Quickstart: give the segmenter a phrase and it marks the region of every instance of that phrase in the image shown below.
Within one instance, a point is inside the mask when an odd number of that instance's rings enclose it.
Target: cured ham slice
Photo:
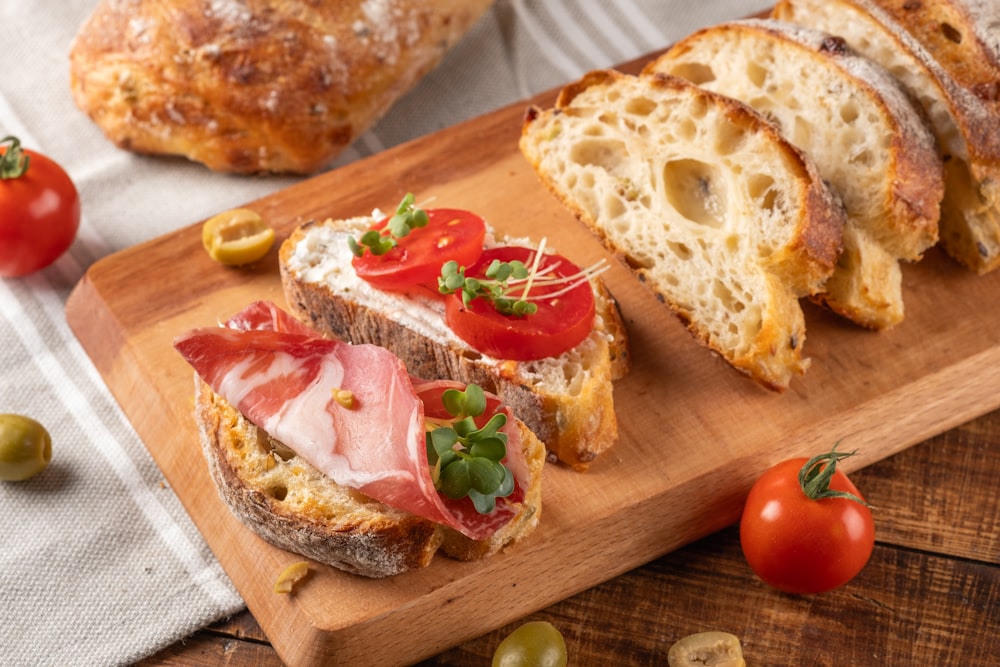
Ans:
[[[506,498],[498,498],[495,511],[487,515],[478,514],[468,498],[456,501],[440,496],[431,479],[425,444],[425,400],[433,417],[443,417],[440,396],[445,389],[465,386],[450,382],[424,382],[410,377],[401,361],[386,349],[371,345],[353,345],[323,338],[271,302],[258,301],[248,306],[220,327],[198,328],[176,338],[174,346],[208,385],[249,419],[340,485],[353,488],[381,502],[454,529],[472,539],[486,539],[515,516],[527,482],[527,465],[523,458],[518,432],[510,412],[504,431],[509,436],[506,464],[516,479],[515,492]],[[486,417],[504,407],[492,396]]]

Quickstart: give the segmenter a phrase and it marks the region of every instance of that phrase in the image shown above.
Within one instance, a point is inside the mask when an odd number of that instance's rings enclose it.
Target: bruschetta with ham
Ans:
[[[386,577],[428,565],[437,550],[466,561],[487,556],[530,533],[539,520],[544,447],[497,397],[462,383],[446,380],[423,381],[412,376],[399,358],[381,346],[349,344],[321,336],[273,303],[253,302],[222,325],[194,329],[175,338],[175,348],[196,371],[196,419],[211,474],[229,508],[262,538],[278,546],[350,572],[371,577]]]

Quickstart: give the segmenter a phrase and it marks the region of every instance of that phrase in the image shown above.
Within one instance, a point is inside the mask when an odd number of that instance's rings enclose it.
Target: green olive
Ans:
[[[567,649],[562,635],[556,627],[547,621],[532,621],[519,626],[499,644],[493,656],[492,667],[565,667],[567,663]]]
[[[718,631],[707,631],[686,636],[679,640],[669,649],[667,658],[669,667],[746,667],[740,642],[736,636],[729,633]]]
[[[25,480],[41,472],[48,464],[51,459],[51,438],[47,430],[38,422],[28,417],[16,414],[0,414],[0,481],[20,481]]]
[[[239,266],[255,262],[263,258],[274,244],[275,232],[256,211],[243,208],[236,208],[218,214],[210,218],[203,224],[202,231],[203,246],[212,258],[222,264],[230,266]]]

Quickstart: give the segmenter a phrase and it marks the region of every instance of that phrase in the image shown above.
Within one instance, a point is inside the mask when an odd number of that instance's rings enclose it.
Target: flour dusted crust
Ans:
[[[442,378],[477,384],[501,398],[546,446],[551,458],[583,472],[619,439],[612,383],[627,374],[630,362],[626,331],[615,301],[599,280],[595,281],[597,315],[591,335],[572,350],[554,358],[531,361],[498,360],[478,353],[447,329],[440,300],[391,294],[371,288],[353,273],[347,236],[357,236],[372,223],[372,218],[358,218],[306,223],[295,230],[281,247],[279,255],[283,288],[289,310],[316,330],[345,341],[378,345],[387,348],[403,360],[410,374],[427,379]]]
[[[941,244],[951,256],[977,273],[986,273],[1000,267],[1000,69],[997,56],[1000,31],[1000,5],[994,2],[949,1],[941,2],[892,2],[885,0],[781,0],[772,14],[779,19],[821,29],[843,37],[852,48],[888,69],[924,108],[937,140],[945,168],[946,182],[940,225]]]
[[[273,172],[312,173],[327,165],[433,67],[490,5],[490,0],[339,0],[333,3],[304,0],[102,0],[79,30],[70,52],[71,89],[75,101],[117,146],[137,152],[184,156],[218,171],[240,173]]]
[[[642,282],[679,316],[698,340],[768,388],[781,391],[808,366],[802,354],[806,328],[798,298],[821,291],[840,252],[844,217],[840,202],[823,183],[812,164],[770,124],[744,104],[700,88],[680,78],[660,75],[633,77],[613,71],[597,71],[562,89],[554,109],[530,109],[523,126],[520,148],[545,185],[627,264]]]
[[[473,541],[455,531],[377,502],[356,491],[339,486],[246,419],[236,409],[196,378],[195,416],[209,470],[222,499],[239,520],[270,544],[348,572],[372,578],[387,577],[426,567],[438,551],[458,560],[474,560],[487,557],[533,532],[541,515],[541,479],[545,458],[544,447],[522,423],[518,422],[523,446],[531,473],[531,483],[519,514],[487,540]]]
[[[743,20],[705,28],[682,40],[646,68],[648,72],[661,72],[685,77],[705,88],[739,99],[778,125],[787,139],[804,151],[845,203],[847,215],[843,252],[834,273],[821,294],[815,297],[837,312],[868,328],[885,329],[900,323],[905,315],[899,261],[916,261],[936,242],[945,177],[933,135],[926,127],[923,116],[890,73],[872,61],[853,52],[842,39],[825,32],[775,20]]]

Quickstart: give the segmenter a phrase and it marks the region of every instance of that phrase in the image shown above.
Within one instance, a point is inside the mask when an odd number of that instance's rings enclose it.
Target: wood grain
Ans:
[[[741,637],[749,665],[851,665],[858,667],[892,665],[992,665],[1000,622],[1000,510],[995,481],[1000,475],[1000,411],[996,411],[852,474],[852,478],[876,506],[877,545],[873,558],[859,577],[841,589],[821,596],[797,597],[766,590],[742,562],[735,529],[731,527],[528,617],[556,622],[566,637],[573,665],[583,667],[608,665],[663,666],[668,645],[687,632],[724,627]],[[203,631],[142,663],[146,667],[230,665],[268,667],[282,664],[251,615],[245,613]],[[523,621],[519,620],[420,663],[422,667],[489,666],[491,654],[504,635]]]
[[[897,328],[878,334],[862,331],[817,308],[807,307],[809,373],[782,396],[761,390],[694,343],[681,325],[620,265],[605,275],[623,310],[633,345],[634,371],[616,387],[621,443],[584,476],[553,465],[545,471],[544,519],[537,533],[513,550],[482,563],[464,564],[440,559],[425,571],[377,583],[321,568],[297,597],[273,595],[272,578],[296,557],[266,545],[231,517],[220,503],[199,456],[190,411],[191,373],[170,346],[173,337],[189,328],[217,322],[256,298],[282,300],[274,251],[252,269],[232,270],[219,267],[201,249],[198,223],[171,234],[103,259],[92,267],[68,300],[67,319],[282,659],[291,664],[319,664],[330,658],[391,664],[413,662],[514,621],[731,525],[754,476],[781,457],[810,454],[838,439],[861,453],[846,466],[848,471],[864,467],[1000,406],[1000,309],[981,307],[1000,298],[1000,274],[976,278],[934,251],[919,263],[903,267],[908,319]],[[546,237],[557,250],[585,264],[607,254],[540,185],[516,146],[524,105],[516,105],[306,181],[250,204],[275,226],[280,240],[304,220],[341,217],[394,206],[404,191],[413,191],[419,200],[478,211],[503,233]]]

